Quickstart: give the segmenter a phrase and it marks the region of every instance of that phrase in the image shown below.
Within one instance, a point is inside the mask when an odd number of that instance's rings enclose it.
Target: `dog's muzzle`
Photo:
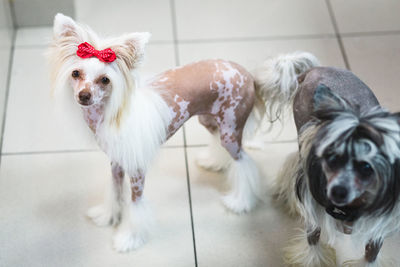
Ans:
[[[348,194],[348,190],[345,186],[341,185],[337,185],[333,187],[332,188],[330,191],[330,197],[331,201],[338,205],[344,204],[343,205],[347,204]]]
[[[82,105],[87,105],[91,104],[91,100],[92,96],[91,92],[88,90],[84,90],[80,91],[78,96],[79,100],[79,103]]]

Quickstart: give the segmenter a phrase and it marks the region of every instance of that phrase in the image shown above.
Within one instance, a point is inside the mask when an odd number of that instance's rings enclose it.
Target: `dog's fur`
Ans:
[[[161,144],[176,132],[187,119],[194,115],[199,115],[200,122],[212,133],[214,140],[219,139],[226,152],[210,152],[207,157],[198,159],[199,165],[214,170],[227,169],[232,188],[230,193],[222,198],[227,208],[237,213],[249,212],[256,204],[259,197],[259,177],[256,165],[243,149],[241,144],[243,132],[252,118],[263,113],[265,108],[255,89],[253,77],[242,67],[235,63],[222,60],[206,60],[169,70],[153,78],[143,87],[137,87],[135,72],[143,58],[145,45],[150,37],[149,33],[138,33],[126,34],[117,38],[101,38],[89,28],[80,24],[61,14],[57,14],[54,23],[54,37],[48,54],[51,65],[52,81],[55,92],[66,91],[73,93],[75,99],[81,107],[85,120],[95,135],[99,145],[107,154],[111,160],[113,181],[105,203],[89,210],[88,215],[98,225],[119,225],[114,241],[114,246],[117,251],[123,252],[137,248],[145,242],[148,234],[148,210],[143,199],[144,178],[150,164]],[[116,60],[111,63],[103,63],[94,57],[83,59],[76,55],[77,46],[86,41],[99,50],[110,48],[116,53]],[[130,181],[129,191],[123,188],[125,173]],[[214,155],[224,155],[224,159],[213,160]],[[124,197],[124,191],[130,192],[129,197]]]
[[[331,247],[338,231],[351,233],[357,244],[365,246],[365,258],[347,262],[351,266],[379,266],[383,264],[379,252],[385,238],[398,230],[400,226],[400,207],[398,198],[400,191],[400,137],[399,114],[389,112],[381,107],[371,90],[351,72],[331,67],[318,67],[315,57],[307,53],[293,53],[268,60],[258,72],[256,83],[271,100],[268,104],[270,108],[269,116],[273,118],[279,117],[288,104],[292,104],[294,117],[298,133],[299,151],[289,157],[277,179],[274,189],[276,201],[285,204],[291,215],[301,215],[305,228],[300,237],[294,240],[286,251],[285,263],[289,265],[314,266],[335,266],[335,254]],[[304,69],[304,65],[310,66]]]

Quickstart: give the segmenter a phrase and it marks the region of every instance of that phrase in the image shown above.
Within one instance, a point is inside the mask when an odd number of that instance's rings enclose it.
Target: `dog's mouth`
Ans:
[[[365,191],[362,195],[354,199],[349,202],[348,201],[342,202],[338,202],[333,199],[329,198],[330,202],[334,205],[338,207],[339,207],[358,208],[365,205],[367,202],[367,197],[368,195]]]
[[[78,104],[82,106],[87,107],[93,104],[93,101],[84,101],[78,100]]]

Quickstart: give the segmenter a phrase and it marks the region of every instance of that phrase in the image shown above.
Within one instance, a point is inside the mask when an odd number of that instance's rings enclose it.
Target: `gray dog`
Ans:
[[[305,231],[290,244],[285,253],[285,263],[289,265],[314,266],[336,266],[335,251],[331,247],[338,231],[351,234],[357,244],[365,244],[365,256],[361,259],[346,261],[345,266],[383,266],[383,260],[379,252],[385,238],[400,229],[400,207],[398,198],[400,189],[400,114],[389,112],[380,106],[371,89],[352,73],[348,71],[330,67],[319,67],[316,58],[308,53],[295,53],[268,60],[255,77],[258,85],[267,100],[270,119],[274,120],[280,117],[288,104],[293,104],[293,112],[298,134],[299,150],[288,158],[276,181],[274,189],[275,197],[279,202],[285,204],[290,214],[301,216]]]

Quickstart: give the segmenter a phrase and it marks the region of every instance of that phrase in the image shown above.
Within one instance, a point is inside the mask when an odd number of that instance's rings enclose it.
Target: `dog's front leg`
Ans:
[[[327,245],[320,242],[321,229],[320,227],[310,228],[312,227],[307,227],[308,230],[295,237],[291,242],[289,246],[285,250],[284,261],[287,266],[301,266],[312,267],[321,266],[332,267],[336,266],[336,255],[334,249],[333,249]]]
[[[124,171],[120,165],[115,162],[111,162],[112,178],[111,185],[107,185],[106,190],[104,202],[103,204],[93,207],[88,211],[87,215],[96,225],[101,226],[116,225],[119,223],[121,214],[121,208],[123,201],[123,187]]]
[[[381,248],[383,244],[383,239],[379,239],[375,240],[371,240],[366,244],[365,249],[364,257],[362,259],[346,261],[343,265],[343,266],[348,267],[371,267],[392,266],[396,266],[394,262],[389,259],[384,259],[379,253]]]
[[[143,198],[143,193],[145,176],[139,172],[137,174],[130,176],[130,198],[126,200],[123,206],[122,217],[121,222],[114,237],[114,248],[119,252],[125,252],[136,249],[144,244],[148,237],[152,223],[152,217],[144,199]]]

